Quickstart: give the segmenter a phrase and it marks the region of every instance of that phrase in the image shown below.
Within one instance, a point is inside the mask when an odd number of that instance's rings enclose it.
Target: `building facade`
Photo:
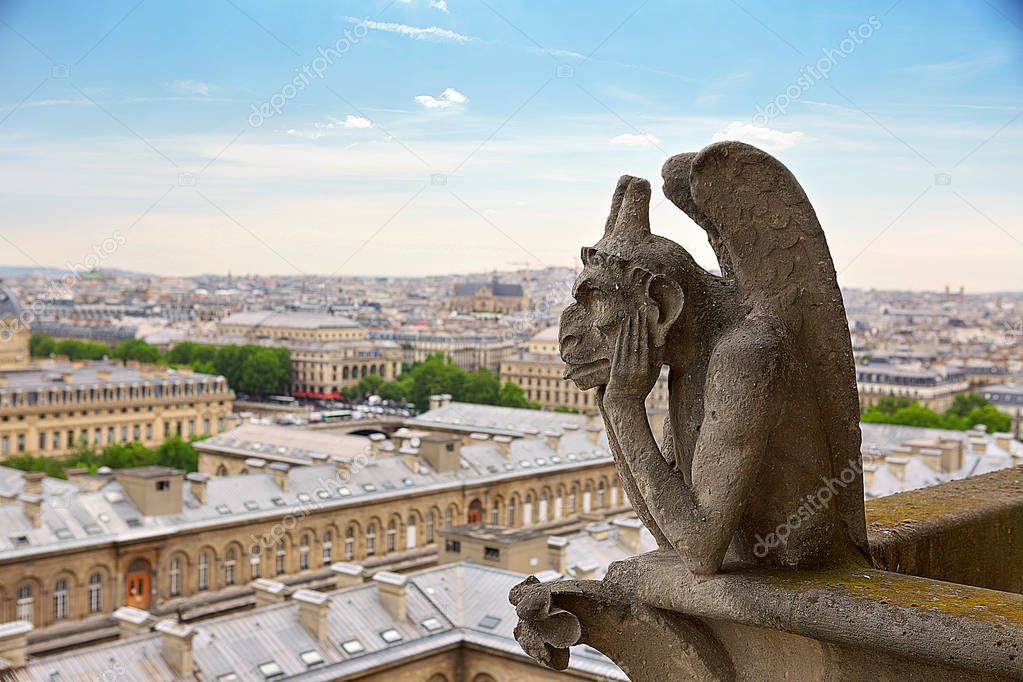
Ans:
[[[0,371],[19,368],[29,364],[29,331],[25,323],[23,311],[14,293],[0,281]]]
[[[258,442],[265,457],[247,457],[247,475],[211,476],[193,473],[183,482],[181,472],[154,466],[93,475],[74,471],[67,482],[0,468],[0,519],[6,534],[0,537],[0,621],[23,620],[40,629],[89,618],[102,618],[121,605],[166,614],[185,604],[218,601],[262,577],[293,581],[316,578],[338,560],[380,564],[435,550],[439,529],[461,523],[498,522],[518,528],[569,523],[581,516],[620,513],[628,508],[601,430],[567,429],[556,435],[488,435],[485,424],[464,437],[419,428],[378,446],[369,457],[334,457],[328,462],[322,449],[287,454],[306,459],[310,464],[290,466],[269,456],[285,446],[275,442]],[[230,433],[215,438],[227,442]]]
[[[288,348],[291,353],[292,364],[291,393],[300,397],[323,398],[338,398],[342,388],[358,384],[366,375],[376,374],[390,382],[401,373],[401,351],[393,341],[368,339],[367,330],[348,318],[320,313],[281,313],[269,311],[250,311],[231,315],[218,322],[218,329],[223,338],[237,338],[250,343],[260,343]]]
[[[449,310],[462,313],[488,313],[507,314],[528,311],[530,306],[529,299],[522,284],[502,283],[495,278],[488,282],[467,282],[456,284],[447,305]]]
[[[882,398],[891,396],[909,398],[937,411],[943,411],[950,407],[956,394],[969,390],[970,383],[965,371],[961,368],[938,366],[926,367],[915,363],[899,364],[878,363],[856,365],[857,388],[862,409],[872,406]]]

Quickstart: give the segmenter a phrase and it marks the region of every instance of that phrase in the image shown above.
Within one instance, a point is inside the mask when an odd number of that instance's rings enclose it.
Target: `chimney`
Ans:
[[[939,448],[920,448],[919,453],[924,462],[933,470],[938,472],[942,471],[943,457],[944,451]]]
[[[964,440],[957,438],[950,439],[941,439],[940,446],[943,451],[942,464],[942,471],[947,472],[959,471],[963,465],[963,458]]]
[[[104,381],[112,381],[112,375],[109,370],[103,369],[98,369],[96,372],[97,379]]]
[[[560,441],[562,436],[562,432],[553,430],[544,431],[543,435],[548,445],[556,454],[559,450]]]
[[[438,394],[434,394],[429,396],[429,410],[435,410],[441,407],[442,396]]]
[[[288,475],[290,468],[289,464],[281,463],[273,463],[269,465],[274,481],[282,491],[288,492]]]
[[[506,458],[510,456],[511,450],[512,437],[504,435],[495,435],[492,440],[496,444],[499,454]]]
[[[18,500],[19,495],[16,491],[10,490],[0,490],[0,505],[10,504]]]
[[[997,446],[1008,454],[1012,455],[1012,434],[1001,432],[994,434],[995,442]]]
[[[69,482],[82,487],[87,486],[86,480],[89,478],[89,469],[82,467],[74,467],[72,468],[65,469],[65,473]]]
[[[971,449],[974,453],[983,455],[987,453],[987,439],[983,437],[971,436],[969,440]]]
[[[197,472],[191,472],[186,477],[189,482],[190,490],[193,496],[202,504],[206,504],[208,499],[208,482],[210,478],[208,475]]]
[[[33,628],[31,623],[19,620],[0,624],[0,659],[5,659],[16,667],[24,666],[27,661],[27,635]]]
[[[46,475],[42,472],[26,472],[22,474],[23,484],[23,492],[35,495],[43,495],[43,481]]]
[[[641,540],[642,522],[637,518],[627,518],[616,519],[613,523],[618,529],[618,539],[624,545],[633,553],[637,553],[641,552]]]
[[[600,566],[596,561],[586,561],[576,564],[573,568],[573,573],[576,579],[587,580],[592,579]]]
[[[255,593],[257,608],[281,603],[286,599],[286,584],[265,578],[259,578],[252,581],[250,584]]]
[[[598,425],[591,425],[586,427],[586,432],[589,439],[594,445],[600,445],[600,436],[603,431],[602,427]]]
[[[418,448],[413,447],[407,443],[398,451],[402,456],[403,462],[405,465],[411,472],[416,473],[419,471],[421,462]]]
[[[192,652],[192,640],[197,632],[188,625],[180,624],[173,620],[168,619],[159,622],[154,629],[162,635],[162,656],[178,679],[190,679],[194,677],[195,670]]]
[[[901,481],[905,481],[906,475],[906,469],[910,458],[902,456],[894,456],[890,455],[886,457],[886,462],[890,471],[892,472],[895,477]]]
[[[252,457],[244,459],[244,464],[250,473],[261,473],[266,469],[267,463],[265,459]]]
[[[445,407],[449,405],[452,401],[453,395],[444,393],[440,397],[441,407]]]
[[[380,571],[374,575],[373,579],[377,585],[379,595],[385,607],[394,619],[402,621],[407,619],[406,598],[406,592],[407,580],[405,576],[396,573],[385,571]]]
[[[148,633],[150,629],[149,622],[151,615],[149,612],[129,606],[122,606],[113,612],[113,617],[117,622],[120,640]]]
[[[550,567],[553,570],[563,574],[567,571],[566,557],[567,553],[567,547],[570,541],[566,538],[557,536],[550,536],[547,541],[548,554]]]
[[[328,626],[328,614],[330,606],[330,597],[324,593],[308,589],[299,589],[292,596],[293,601],[298,602],[299,617],[302,624],[313,637],[322,642],[327,640]]]
[[[0,375],[0,387],[2,387],[6,385],[6,376],[4,376]]]
[[[333,460],[338,478],[346,482],[351,481],[353,472],[352,468],[353,460],[349,457],[338,455],[334,455],[331,459]]]
[[[875,474],[880,464],[873,463],[868,464],[863,464],[862,470],[863,472],[863,482],[865,491],[869,492],[873,487]]]
[[[73,379],[74,375],[70,372],[64,372],[61,376],[63,383],[68,384],[73,383]]]
[[[383,456],[383,453],[381,449],[382,444],[387,440],[387,436],[381,433],[374,433],[369,436],[371,447],[371,454],[376,457]]]
[[[43,500],[42,496],[28,493],[23,493],[19,498],[22,503],[24,513],[30,522],[33,528],[37,529],[41,527],[42,521],[41,517]]]
[[[363,574],[365,569],[362,565],[346,562],[336,562],[329,567],[334,576],[335,585],[338,589],[363,584]]]

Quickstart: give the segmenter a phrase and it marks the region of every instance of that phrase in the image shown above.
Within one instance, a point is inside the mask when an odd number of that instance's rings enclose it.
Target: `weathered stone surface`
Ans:
[[[1023,671],[1023,595],[879,570],[871,565],[864,513],[857,392],[847,322],[826,240],[807,197],[787,169],[763,151],[734,141],[671,158],[663,168],[665,195],[705,229],[721,267],[721,276],[704,271],[679,244],[651,233],[649,219],[650,183],[627,175],[619,181],[602,239],[582,252],[584,266],[573,291],[576,301],[563,313],[559,336],[568,376],[582,389],[596,389],[620,478],[637,514],[657,540],[661,550],[613,564],[603,581],[524,581],[510,593],[520,620],[515,634],[526,652],[549,667],[564,669],[573,644],[585,643],[606,653],[634,680],[849,680],[1022,679]],[[937,576],[958,576],[954,568],[971,562],[933,556],[934,550],[953,552],[969,528],[981,538],[1011,542],[1023,522],[1016,483],[993,479],[943,493],[877,505],[872,543],[882,565],[899,570],[903,558]],[[663,365],[670,367],[669,400],[662,449],[656,442],[643,405]],[[985,485],[1004,491],[996,502],[942,510],[936,525],[903,516],[898,509],[947,507],[962,492],[983,496]],[[1020,570],[991,571],[987,561],[972,561],[975,585],[1012,586]],[[998,529],[979,533],[989,521]]]
[[[741,142],[724,142],[670,159],[664,166],[664,193],[706,230],[721,265],[722,277],[702,270],[681,246],[649,231],[650,186],[645,180],[624,176],[618,183],[602,239],[582,253],[584,268],[573,289],[576,301],[563,314],[559,337],[568,375],[582,389],[596,388],[621,479],[636,510],[663,548],[676,550],[689,572],[704,575],[716,573],[725,557],[753,566],[804,567],[866,562],[856,385],[850,340],[841,295],[824,235],[809,202],[795,178],[774,157]],[[669,412],[665,424],[663,453],[657,446],[643,403],[664,364],[670,368]]]

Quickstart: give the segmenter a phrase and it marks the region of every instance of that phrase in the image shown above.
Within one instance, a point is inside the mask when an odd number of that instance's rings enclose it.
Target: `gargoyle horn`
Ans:
[[[605,228],[605,235],[613,234],[623,238],[639,239],[651,235],[649,209],[651,189],[649,182],[641,178],[625,175],[620,178],[614,192],[611,210]]]

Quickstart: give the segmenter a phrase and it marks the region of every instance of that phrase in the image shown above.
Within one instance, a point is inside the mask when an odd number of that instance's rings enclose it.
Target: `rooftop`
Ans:
[[[325,313],[296,312],[254,311],[247,311],[230,315],[221,320],[220,325],[234,325],[289,328],[315,329],[358,328],[359,324],[347,317],[330,315]]]

